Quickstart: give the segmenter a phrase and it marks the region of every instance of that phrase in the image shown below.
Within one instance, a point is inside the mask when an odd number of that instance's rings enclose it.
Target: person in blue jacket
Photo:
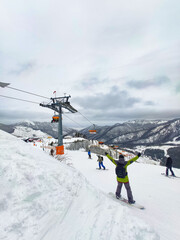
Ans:
[[[88,154],[90,160],[91,158],[91,151],[89,149]]]
[[[125,187],[127,192],[128,201],[130,204],[134,204],[135,202],[133,198],[132,192],[131,189],[129,182],[128,174],[127,171],[127,167],[138,159],[141,155],[140,153],[135,157],[127,161],[126,162],[123,155],[119,155],[119,160],[114,160],[109,154],[105,152],[105,154],[116,166],[116,172],[118,185],[117,186],[116,193],[116,197],[118,200],[121,196],[121,191],[123,183]]]

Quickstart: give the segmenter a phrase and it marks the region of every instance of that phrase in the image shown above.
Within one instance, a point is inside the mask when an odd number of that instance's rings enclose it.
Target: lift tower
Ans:
[[[40,103],[40,106],[49,108],[59,113],[58,131],[58,146],[56,148],[56,153],[57,155],[61,154],[60,155],[64,154],[63,138],[62,123],[62,108],[64,108],[68,110],[73,113],[75,113],[78,111],[70,105],[69,98],[72,96],[68,95],[70,96],[59,97],[51,98],[51,99],[50,103],[46,104],[44,103]]]

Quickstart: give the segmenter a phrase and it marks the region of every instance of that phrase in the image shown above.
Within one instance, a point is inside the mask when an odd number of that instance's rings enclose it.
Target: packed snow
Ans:
[[[134,198],[139,204],[144,205],[145,210],[140,210],[126,204],[119,202],[108,194],[115,191],[116,187],[116,178],[113,164],[104,156],[104,164],[108,170],[97,170],[98,167],[97,156],[92,153],[92,159],[88,159],[88,155],[84,150],[76,151],[65,150],[65,154],[60,161],[49,155],[50,149],[43,149],[40,145],[45,143],[45,140],[35,145],[31,143],[26,143],[12,135],[4,132],[0,130],[0,202],[0,239],[11,240],[83,240],[170,240],[180,240],[179,224],[180,202],[179,197],[180,195],[179,178],[168,178],[160,174],[166,169],[158,165],[135,163],[128,167],[129,176]],[[180,176],[180,169],[174,169],[175,175]],[[126,193],[123,188],[122,195],[126,197]]]

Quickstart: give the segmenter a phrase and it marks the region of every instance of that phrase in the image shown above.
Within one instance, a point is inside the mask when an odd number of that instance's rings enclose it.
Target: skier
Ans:
[[[99,169],[101,169],[101,165],[105,171],[105,166],[103,164],[103,156],[98,155],[98,160],[97,160],[99,163]]]
[[[129,182],[128,174],[127,171],[127,167],[138,159],[141,155],[141,153],[137,153],[139,154],[135,157],[127,161],[126,162],[123,155],[119,155],[119,162],[118,160],[114,160],[109,154],[105,152],[105,154],[116,166],[115,173],[116,171],[118,185],[117,186],[116,193],[116,197],[118,200],[121,196],[121,191],[123,183],[125,187],[127,192],[128,201],[130,204],[134,204],[135,202],[133,198],[132,192],[131,189]]]
[[[89,149],[88,154],[90,160],[91,158],[91,151]]]
[[[172,158],[170,157],[168,157],[166,161],[166,176],[168,176],[169,169],[171,172],[172,176],[176,176],[175,175],[172,169]]]

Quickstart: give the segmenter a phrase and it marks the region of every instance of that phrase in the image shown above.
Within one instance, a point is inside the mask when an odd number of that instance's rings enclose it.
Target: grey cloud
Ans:
[[[141,81],[142,80],[132,80],[127,82],[128,87],[132,88],[141,89],[142,89],[155,86],[156,88],[156,86],[160,86],[166,84],[170,82],[170,79],[166,76],[158,76],[160,77],[156,77],[152,79]]]
[[[175,88],[176,93],[180,93],[180,82],[178,85],[177,83],[176,90]]]
[[[111,108],[93,109],[88,108],[84,109],[83,114],[85,116],[95,124],[98,125],[109,125],[130,120],[141,119],[164,120],[176,118],[179,118],[180,114],[180,110],[171,110],[167,109],[167,110],[158,111],[154,108],[150,109],[144,108],[139,109],[134,106],[132,109],[118,109],[112,106]],[[12,110],[0,110],[0,123],[9,124],[23,121],[27,120],[33,121],[48,122],[51,120],[50,113],[17,110],[16,111]],[[65,126],[74,127],[81,126],[85,127],[89,125],[89,122],[85,120],[82,116],[77,114],[73,114],[73,119],[74,121],[67,122],[67,119],[65,117],[63,124]],[[72,119],[71,115],[70,119]],[[68,120],[69,121],[69,115]]]
[[[29,111],[21,110],[17,110],[9,109],[8,111],[3,109],[1,109],[0,112],[0,122],[4,123],[4,124],[8,123],[17,122],[25,120],[38,121],[42,121],[43,118],[43,121],[49,121],[51,120],[49,114],[44,112],[34,112],[30,110]]]
[[[137,103],[142,101],[138,98],[132,97],[129,96],[127,91],[120,91],[118,87],[116,86],[115,86],[111,88],[111,89],[107,94],[99,93],[93,96],[87,96],[86,98],[82,97],[83,98],[80,97],[74,98],[73,101],[81,105],[82,107],[90,109],[105,109],[105,110],[113,108],[115,109],[128,108],[132,107]]]
[[[36,66],[36,63],[32,61],[33,62],[29,62],[25,63],[19,65],[16,69],[9,71],[9,74],[15,75],[19,75],[23,73],[23,72],[30,71]]]
[[[148,101],[144,102],[144,105],[150,106],[154,106],[155,104],[155,103],[151,101]]]
[[[108,78],[100,79],[96,76],[88,76],[84,77],[79,83],[78,81],[78,86],[80,86],[84,89],[86,89],[91,88],[100,84],[104,84],[110,80]]]
[[[92,112],[91,113],[91,119],[95,119],[96,120],[96,124],[102,125],[109,124],[111,121],[111,124],[117,123],[130,120],[140,119],[159,120],[163,120],[170,119],[179,118],[180,114],[180,110],[167,110],[157,111],[154,109],[148,110],[144,108],[145,109],[137,109],[135,108],[131,110],[125,110],[125,109],[117,111],[118,110],[113,109],[109,111],[104,111],[103,114],[96,111]]]

